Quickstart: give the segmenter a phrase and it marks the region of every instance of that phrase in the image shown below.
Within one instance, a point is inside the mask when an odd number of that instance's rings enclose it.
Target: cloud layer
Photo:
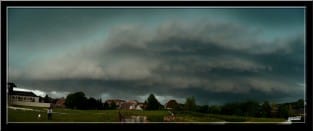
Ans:
[[[9,79],[23,86],[46,91],[59,97],[56,92],[64,92],[85,91],[88,96],[100,97],[104,94],[114,97],[129,99],[140,99],[150,93],[155,93],[163,100],[173,98],[183,100],[189,96],[194,96],[202,103],[215,103],[246,99],[269,100],[277,100],[296,99],[303,97],[304,88],[297,83],[304,83],[304,35],[301,31],[296,35],[288,35],[267,40],[265,36],[268,31],[263,29],[232,22],[220,22],[204,19],[191,21],[173,20],[162,21],[156,27],[148,24],[120,24],[109,29],[107,35],[103,36],[104,40],[90,46],[78,46],[72,50],[53,55],[48,59],[37,61],[33,61],[22,69],[13,68],[9,66]]]

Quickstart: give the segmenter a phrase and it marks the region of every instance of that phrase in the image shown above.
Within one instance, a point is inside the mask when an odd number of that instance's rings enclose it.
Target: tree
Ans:
[[[100,110],[104,109],[104,104],[102,103],[102,99],[101,98],[97,100],[97,109],[101,109]]]
[[[247,116],[257,116],[259,115],[260,107],[258,102],[251,100],[249,100],[240,104],[240,108],[242,109],[244,115]]]
[[[147,104],[147,108],[145,109],[150,110],[158,110],[162,108],[162,106],[159,102],[155,97],[153,94],[150,94],[146,102]]]
[[[97,100],[95,98],[91,97],[87,100],[87,108],[90,109],[97,109]]]
[[[266,101],[262,104],[261,109],[261,116],[264,117],[270,117],[271,115],[271,109],[272,111],[270,103],[267,101]]]
[[[282,105],[278,107],[278,117],[287,118],[289,117],[289,106],[287,105]]]
[[[295,107],[293,108],[297,109],[301,108],[299,109],[304,108],[304,100],[303,99],[299,99],[295,104]]]
[[[243,115],[243,111],[241,107],[240,108],[240,103],[233,102],[231,103],[227,103],[221,107],[221,112],[222,114],[233,115]]]
[[[207,105],[203,105],[201,106],[197,106],[196,111],[202,113],[208,113],[209,110],[209,106]]]
[[[209,106],[209,113],[218,114],[222,113],[221,112],[221,107],[216,105],[212,105],[214,106]]]
[[[65,103],[66,107],[74,109],[86,109],[87,107],[86,108],[87,98],[86,99],[85,94],[82,92],[77,92],[75,93],[74,93],[67,95]]]
[[[222,114],[234,115],[249,116],[260,116],[260,113],[261,107],[260,107],[258,102],[250,100],[243,102],[238,102],[228,103],[222,106],[221,111]]]
[[[52,102],[52,98],[50,98],[46,93],[46,95],[43,99],[44,102],[47,103],[51,103]]]
[[[108,110],[110,108],[108,103],[104,103],[103,105],[103,109],[106,110]]]
[[[193,96],[188,98],[187,97],[184,108],[186,111],[196,111],[196,102],[194,97]]]
[[[13,93],[13,88],[16,87],[17,87],[15,83],[11,82],[8,82],[8,93],[11,94]]]
[[[292,107],[292,105],[288,105],[288,116],[294,116],[295,115],[294,111]]]
[[[272,103],[271,106],[271,115],[269,116],[273,117],[277,117],[279,108],[277,104],[276,103]]]
[[[109,109],[116,109],[118,107],[115,102],[113,102],[109,105]]]

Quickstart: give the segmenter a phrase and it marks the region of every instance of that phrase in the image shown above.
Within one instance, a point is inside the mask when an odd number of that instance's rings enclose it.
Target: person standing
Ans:
[[[120,111],[118,113],[119,121],[122,122],[123,121],[123,117]]]
[[[52,120],[52,108],[50,106],[47,111],[48,116],[48,120]]]

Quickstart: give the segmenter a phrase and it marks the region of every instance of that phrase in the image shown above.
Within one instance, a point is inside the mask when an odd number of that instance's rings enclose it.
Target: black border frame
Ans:
[[[250,130],[253,128],[261,130],[267,129],[274,130],[280,129],[281,130],[312,130],[312,102],[312,66],[312,25],[312,1],[148,1],[79,1],[1,1],[1,54],[1,97],[1,129],[5,130],[18,129],[26,130],[30,129],[34,130],[57,129],[67,130],[84,129],[106,129],[111,128],[115,130],[132,128],[134,127],[144,129],[155,129],[160,128],[167,129],[171,128],[190,129],[206,128],[229,129],[235,130],[240,129]],[[75,123],[67,124],[63,123],[35,124],[7,123],[6,114],[7,110],[6,103],[7,63],[7,33],[6,35],[7,29],[6,25],[7,17],[7,6],[56,6],[60,7],[65,6],[165,6],[163,7],[170,6],[256,6],[260,7],[265,6],[302,6],[306,7],[305,13],[306,25],[306,96],[306,124],[298,123],[294,123],[290,125],[266,124],[228,124],[224,125],[204,124],[156,124],[152,123],[146,124],[95,124],[91,123],[81,124],[73,124]]]

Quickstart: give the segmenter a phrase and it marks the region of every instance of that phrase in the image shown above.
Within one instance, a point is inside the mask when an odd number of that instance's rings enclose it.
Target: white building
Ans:
[[[39,98],[40,97],[36,95],[32,92],[17,91],[14,91],[10,92],[8,97],[8,101],[10,105],[16,105],[27,106],[44,107],[50,107],[50,103],[40,103]]]
[[[32,92],[17,91],[13,91],[11,95],[9,95],[9,102],[19,101],[22,102],[39,102],[39,97],[37,96]]]

